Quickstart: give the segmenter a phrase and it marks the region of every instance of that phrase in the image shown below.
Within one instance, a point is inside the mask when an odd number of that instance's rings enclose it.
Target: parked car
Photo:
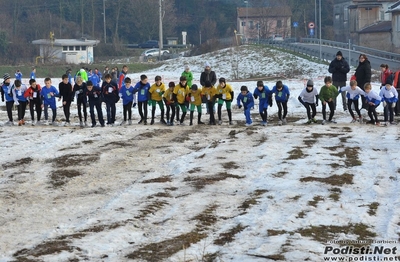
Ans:
[[[142,48],[158,48],[159,46],[158,41],[156,40],[149,40],[143,43],[137,45],[139,46],[137,47]]]
[[[156,49],[151,49],[147,50],[142,53],[142,56],[148,57],[153,56],[159,56],[159,49],[155,48]],[[169,52],[168,50],[161,50],[161,55],[165,55],[170,53]]]
[[[282,35],[273,35],[272,38],[272,40],[277,41],[283,41],[284,39]]]

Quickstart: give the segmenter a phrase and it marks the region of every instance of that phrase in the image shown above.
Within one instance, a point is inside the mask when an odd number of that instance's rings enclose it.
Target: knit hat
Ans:
[[[336,54],[336,56],[343,56],[341,51],[338,51]]]
[[[11,78],[10,74],[6,73],[3,75],[3,80],[6,81],[6,80]]]
[[[198,90],[198,86],[195,84],[194,83],[191,87],[191,90],[195,91]]]
[[[314,83],[313,84],[313,79],[312,81],[311,79],[307,81],[307,88],[309,86],[313,87]]]
[[[204,67],[211,67],[209,63],[210,62],[205,62]]]
[[[186,69],[184,70],[189,70],[191,68],[187,65],[186,64],[184,68]]]

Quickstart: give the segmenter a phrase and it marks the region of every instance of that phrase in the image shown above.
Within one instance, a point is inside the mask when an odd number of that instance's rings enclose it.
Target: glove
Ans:
[[[256,100],[258,97],[258,95],[254,94],[253,96]]]
[[[387,104],[386,101],[383,101],[382,105],[384,106],[382,107],[386,107]]]
[[[242,105],[238,105],[238,108],[241,109],[242,107]]]
[[[135,103],[134,102],[132,107],[135,108],[137,104]]]
[[[268,101],[268,104],[271,108],[273,106],[273,102],[271,97]]]
[[[391,103],[391,107],[394,108],[396,107],[396,103],[392,102],[394,103]]]
[[[318,104],[318,99],[315,104],[316,104],[316,107],[318,107],[319,103]]]
[[[5,102],[4,98],[2,98],[2,102]]]
[[[14,104],[17,106],[19,105],[19,102],[17,101],[16,100]]]

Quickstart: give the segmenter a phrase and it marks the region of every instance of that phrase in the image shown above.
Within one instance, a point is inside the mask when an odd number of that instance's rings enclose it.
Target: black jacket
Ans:
[[[70,102],[72,100],[73,96],[72,85],[70,83],[64,84],[64,82],[60,82],[59,85],[59,91],[60,99],[62,96],[62,100],[63,102],[65,101]]]
[[[365,83],[371,82],[371,68],[370,61],[368,60],[364,60],[364,62],[359,62],[359,64],[355,72],[356,80],[359,87],[364,90],[364,87]]]
[[[201,86],[205,86],[205,83],[207,80],[210,81],[212,86],[214,86],[217,81],[216,73],[213,71],[208,71],[210,72],[203,71],[201,74],[200,78],[200,82]]]
[[[332,78],[333,82],[346,82],[347,78],[347,74],[350,70],[350,68],[348,62],[342,57],[341,61],[336,58],[333,60],[331,62],[329,66],[329,72],[332,73]]]

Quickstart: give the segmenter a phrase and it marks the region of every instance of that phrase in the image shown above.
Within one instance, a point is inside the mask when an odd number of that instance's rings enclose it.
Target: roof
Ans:
[[[254,8],[239,7],[237,10],[238,17],[243,17],[241,18],[248,17],[261,17],[265,16],[274,17],[283,17],[281,16],[289,17],[293,15],[289,6],[277,6],[275,7]]]
[[[40,45],[44,45],[63,46],[78,46],[76,45],[83,46],[94,46],[96,45],[101,41],[97,40],[77,39],[55,39],[53,42],[48,39],[38,39],[40,40],[36,40],[32,41],[32,44]]]
[[[400,12],[400,1],[397,2],[393,5],[389,7],[389,9],[386,13],[396,12]]]
[[[387,32],[391,32],[392,30],[392,22],[390,21],[384,21],[372,25],[365,28],[358,32],[361,34],[364,33],[370,33]]]

